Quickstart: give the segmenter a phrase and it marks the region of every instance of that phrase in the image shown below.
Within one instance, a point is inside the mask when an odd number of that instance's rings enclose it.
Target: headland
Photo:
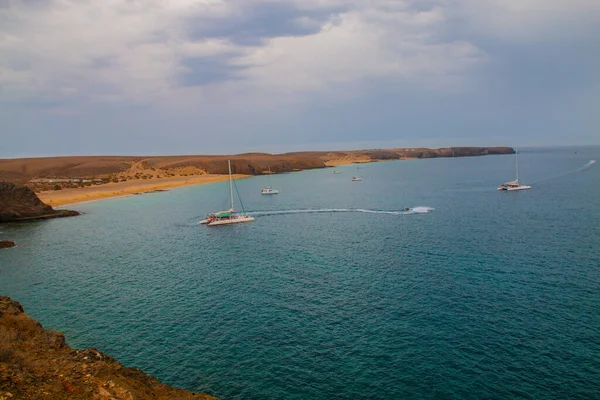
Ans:
[[[271,173],[280,173],[337,166],[346,164],[447,157],[465,157],[515,153],[511,147],[449,147],[436,149],[420,148],[404,148],[342,151],[298,152],[278,154],[258,153],[248,153],[233,155],[194,155],[172,156],[81,156],[5,159],[0,159],[0,181],[19,183],[32,189],[42,201],[52,206],[56,206],[168,189],[183,186],[217,182],[227,179],[227,160],[231,160],[234,178],[266,174],[270,167]]]

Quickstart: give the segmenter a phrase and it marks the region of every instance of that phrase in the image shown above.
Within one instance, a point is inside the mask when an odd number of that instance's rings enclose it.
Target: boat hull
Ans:
[[[503,191],[512,191],[523,190],[527,190],[532,188],[531,186],[523,185],[516,187],[499,187],[498,190]]]
[[[262,192],[261,190],[261,195],[270,195],[279,194],[279,190],[263,190]]]
[[[239,217],[231,218],[227,219],[215,220],[211,222],[206,222],[207,226],[215,226],[226,225],[250,222],[254,221],[254,218],[249,216],[237,216]]]

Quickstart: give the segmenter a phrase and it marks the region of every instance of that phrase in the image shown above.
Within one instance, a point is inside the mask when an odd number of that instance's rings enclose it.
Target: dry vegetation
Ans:
[[[124,399],[215,399],[210,396],[186,391],[168,386],[134,368],[126,368],[109,356],[95,349],[79,350],[71,349],[65,342],[65,337],[60,333],[44,330],[42,326],[24,313],[21,305],[7,297],[0,296],[0,399]]]
[[[96,182],[79,183],[75,182],[52,182],[32,183],[28,181],[37,178],[56,178],[60,179],[81,178],[101,178],[108,182],[146,181],[154,179],[192,177],[207,174],[227,174],[227,160],[231,160],[234,174],[254,175],[264,174],[270,166],[272,173],[279,173],[351,163],[420,158],[476,156],[491,154],[509,154],[513,152],[512,148],[457,147],[456,148],[428,149],[424,148],[408,149],[384,149],[349,151],[313,152],[300,152],[271,155],[264,153],[250,153],[228,156],[159,156],[153,157],[97,156],[10,159],[0,160],[0,181],[5,181],[26,184],[36,192],[90,186],[102,183]]]

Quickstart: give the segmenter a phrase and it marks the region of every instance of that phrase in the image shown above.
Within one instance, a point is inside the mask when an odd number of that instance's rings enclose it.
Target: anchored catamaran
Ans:
[[[522,185],[519,180],[518,163],[518,151],[515,151],[515,155],[516,159],[515,163],[516,171],[516,180],[508,182],[506,182],[502,184],[498,187],[498,190],[513,191],[518,190],[522,190],[531,189],[531,186],[526,185]]]
[[[233,186],[233,182],[231,170],[231,165],[230,160],[228,160],[229,176],[230,202],[230,209],[226,211],[220,211],[216,213],[212,213],[208,215],[206,219],[200,221],[200,224],[205,224],[209,226],[214,226],[232,224],[255,221],[253,217],[247,215],[244,210],[242,204],[242,213],[238,214],[234,213]]]
[[[269,175],[268,176],[268,185],[262,189],[261,190],[261,195],[266,195],[279,194],[279,190],[273,189],[270,184],[270,174],[271,176],[270,165],[268,168]]]

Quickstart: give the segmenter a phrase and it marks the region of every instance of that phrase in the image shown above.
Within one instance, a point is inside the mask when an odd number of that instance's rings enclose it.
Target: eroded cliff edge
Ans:
[[[41,201],[38,197],[30,188],[5,182],[0,182],[0,222],[10,222],[30,220],[66,217],[79,215],[78,211],[62,210],[56,210]]]
[[[137,369],[125,367],[111,357],[93,348],[84,350],[71,349],[66,343],[63,334],[44,329],[42,325],[25,314],[21,304],[5,296],[0,296],[0,399],[116,399],[120,400],[145,399],[215,399],[209,395],[194,393],[165,384]]]

